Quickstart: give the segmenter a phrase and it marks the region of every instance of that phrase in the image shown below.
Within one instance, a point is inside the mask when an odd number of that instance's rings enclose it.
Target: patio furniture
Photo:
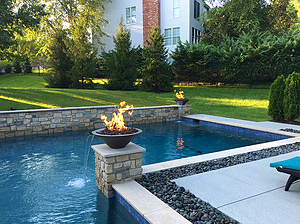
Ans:
[[[277,171],[285,173],[290,174],[290,176],[287,182],[285,187],[285,191],[288,191],[292,183],[297,180],[300,179],[300,157],[298,156],[293,158],[277,162],[271,163],[270,165],[271,167],[275,167],[277,170]]]

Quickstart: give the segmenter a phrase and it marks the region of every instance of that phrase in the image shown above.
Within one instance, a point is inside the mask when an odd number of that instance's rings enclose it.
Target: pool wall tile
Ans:
[[[224,129],[232,131],[242,132],[244,133],[256,135],[274,139],[279,140],[290,138],[289,136],[281,135],[268,132],[260,131],[246,128],[233,126],[229,125],[222,124],[206,121],[192,119],[183,117],[182,120],[186,122],[195,122],[201,124],[199,125],[204,125],[217,128]]]
[[[141,224],[150,224],[145,218],[130,205],[117,191],[114,191],[114,195],[117,200],[122,204],[135,219]]]

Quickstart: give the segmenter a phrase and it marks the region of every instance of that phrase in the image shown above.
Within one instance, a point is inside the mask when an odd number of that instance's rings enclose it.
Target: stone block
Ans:
[[[122,156],[117,156],[116,159],[117,162],[123,162],[129,160],[129,156],[127,155],[120,155]]]
[[[111,165],[105,164],[105,171],[108,175],[109,174],[113,173],[113,165]]]
[[[32,135],[32,130],[26,130],[25,133],[25,135]]]
[[[131,162],[130,169],[132,169],[136,168],[136,164],[135,160],[132,160]]]
[[[137,169],[132,169],[128,172],[130,172],[130,176],[134,176],[142,174],[142,168],[135,168]]]
[[[123,163],[121,162],[119,163],[114,163],[113,166],[114,169],[118,169],[123,167]]]
[[[50,124],[50,127],[51,129],[56,128],[57,125],[55,124]]]
[[[57,124],[61,122],[61,119],[59,118],[53,118],[55,119],[51,119],[51,123],[53,124]]]
[[[16,130],[19,131],[25,131],[26,129],[26,125],[18,125],[20,126],[16,126]],[[12,131],[12,130],[11,129],[11,131]]]
[[[44,131],[39,131],[38,134],[48,134],[49,133],[48,130],[42,130]]]
[[[58,113],[54,113],[53,116],[55,118],[62,118],[62,113],[60,112]]]
[[[63,132],[63,128],[57,128],[53,129],[53,131],[54,133]]]
[[[78,131],[78,126],[72,126],[72,131]]]
[[[131,165],[131,161],[129,160],[124,162],[123,161],[123,166],[126,167],[130,167]]]
[[[12,133],[5,133],[5,137],[8,138],[15,137],[15,132],[10,132]]]
[[[16,131],[17,130],[17,126],[15,125],[11,126],[10,127],[10,131]]]
[[[10,131],[10,127],[1,127],[0,130],[0,132],[9,132]]]
[[[110,183],[116,180],[116,175],[114,174],[106,174],[104,171],[103,176],[103,178],[105,182]]]
[[[34,133],[35,132],[39,132],[43,130],[42,126],[36,126],[34,127],[33,128]]]
[[[136,168],[140,168],[142,165],[142,160],[141,159],[137,159],[135,162]]]
[[[142,157],[142,153],[135,153],[130,155],[130,160],[139,159]]]
[[[119,181],[123,180],[122,179],[122,173],[117,173],[116,175],[116,179]]]
[[[72,114],[71,110],[64,110],[66,111],[62,111],[62,115],[66,116],[70,116]]]
[[[24,136],[25,134],[25,132],[23,131],[15,131],[15,136]]]

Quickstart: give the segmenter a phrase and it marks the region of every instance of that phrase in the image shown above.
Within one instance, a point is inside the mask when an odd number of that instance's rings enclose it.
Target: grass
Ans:
[[[112,91],[99,89],[89,90],[67,89],[44,88],[47,84],[42,76],[32,75],[24,75],[8,74],[0,76],[0,111],[10,110],[11,107],[23,110],[24,109],[54,108],[67,107],[91,106],[108,105],[118,105],[120,101],[125,101],[129,104],[132,104],[137,107],[168,105],[174,105],[175,92],[161,94],[138,91]],[[208,87],[176,87],[175,85],[174,89],[184,91],[185,98],[191,99],[188,104],[192,105],[191,110],[191,114],[206,114],[256,121],[270,120],[270,118],[267,114],[268,99],[269,89],[263,89],[222,88]]]

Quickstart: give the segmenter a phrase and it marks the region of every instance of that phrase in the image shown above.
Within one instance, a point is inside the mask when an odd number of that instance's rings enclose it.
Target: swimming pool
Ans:
[[[52,223],[56,222],[81,223],[136,223],[133,217],[114,199],[107,199],[98,191],[95,183],[94,162],[94,154],[90,153],[89,159],[84,167],[85,145],[90,131],[78,131],[61,133],[42,136],[30,136],[7,139],[0,139],[0,193],[1,197],[0,204],[0,211],[1,223],[32,223],[47,222]],[[228,130],[224,132],[218,128],[185,122],[169,122],[140,125],[136,126],[144,131],[133,142],[147,149],[142,159],[143,165],[169,160],[202,154],[232,148],[274,140],[275,139],[241,133]],[[100,140],[95,137],[92,144],[101,144]]]

